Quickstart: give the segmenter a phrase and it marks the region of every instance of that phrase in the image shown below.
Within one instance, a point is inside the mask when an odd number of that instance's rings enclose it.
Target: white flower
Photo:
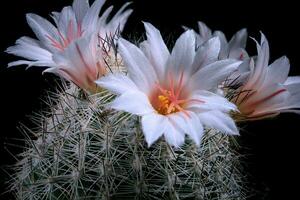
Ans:
[[[232,100],[238,107],[241,113],[247,120],[254,120],[274,116],[282,112],[295,112],[300,114],[300,76],[294,77],[288,77],[290,66],[288,58],[284,56],[276,60],[270,65],[268,65],[269,61],[269,48],[268,41],[262,33],[260,45],[257,42],[257,47],[258,55],[256,59],[251,59],[249,68],[250,72],[248,77],[242,86],[238,90],[238,96]]]
[[[213,37],[214,37],[218,36],[220,40],[221,44],[221,47],[219,57],[220,59],[231,58],[241,60],[245,60],[243,59],[248,58],[248,55],[245,49],[247,41],[248,34],[246,29],[242,29],[235,34],[228,43],[226,37],[223,32],[219,31],[215,31],[212,33],[211,29],[206,26],[208,25],[200,21],[198,23],[199,33],[195,32],[197,45],[201,45],[202,44]]]
[[[64,7],[61,12],[53,12],[52,16],[55,23],[55,26],[47,20],[35,14],[26,14],[27,22],[34,32],[38,40],[27,37],[22,37],[16,41],[16,45],[8,48],[6,52],[28,59],[26,60],[21,60],[9,63],[8,67],[25,64],[29,66],[34,66],[51,67],[43,72],[52,72],[62,76],[67,79],[73,82],[84,89],[91,91],[95,91],[95,85],[94,81],[100,77],[107,70],[103,60],[103,54],[108,52],[102,52],[103,48],[107,48],[107,43],[102,41],[108,36],[112,36],[118,31],[122,30],[129,15],[131,14],[132,10],[125,10],[128,4],[126,4],[113,16],[111,20],[107,23],[108,18],[112,10],[112,5],[99,18],[99,13],[106,0],[96,0],[90,7],[87,0],[74,0],[73,5]]]
[[[163,135],[169,144],[178,147],[184,143],[185,133],[194,140],[197,145],[200,144],[203,131],[203,125],[217,129],[228,134],[239,134],[234,122],[227,114],[230,110],[235,110],[236,106],[228,101],[224,98],[211,92],[216,90],[217,86],[233,71],[237,68],[240,63],[239,61],[229,59],[220,61],[217,61],[220,48],[220,42],[218,38],[212,38],[195,51],[195,38],[192,31],[187,31],[180,36],[170,54],[158,30],[149,23],[145,23],[147,36],[147,40],[140,44],[140,48],[121,38],[118,43],[120,53],[128,70],[128,76],[121,74],[110,74],[101,78],[96,82],[101,86],[119,95],[112,103],[111,107],[117,110],[121,110],[138,115],[142,116],[141,122],[144,135],[149,146],[150,146]]]

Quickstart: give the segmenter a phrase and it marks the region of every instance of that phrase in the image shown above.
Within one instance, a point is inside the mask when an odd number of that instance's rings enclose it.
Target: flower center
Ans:
[[[173,113],[180,112],[184,113],[187,117],[191,117],[190,116],[188,112],[185,108],[187,103],[191,102],[200,103],[204,103],[204,101],[196,99],[190,99],[188,98],[189,94],[187,90],[186,92],[183,86],[183,72],[181,72],[179,79],[179,80],[176,85],[172,75],[173,74],[169,74],[168,79],[169,82],[170,83],[166,84],[168,89],[166,89],[158,83],[156,83],[156,87],[152,94],[150,98],[151,103],[157,112],[162,115],[168,115]]]
[[[183,102],[181,103],[175,98],[174,97],[170,91],[165,90],[162,94],[157,96],[157,112],[163,115],[165,115],[177,112],[184,109],[182,107]]]

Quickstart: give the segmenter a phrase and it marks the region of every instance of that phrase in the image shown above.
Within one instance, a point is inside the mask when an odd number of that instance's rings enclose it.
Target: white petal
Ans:
[[[190,73],[194,73],[196,72],[203,67],[216,61],[217,61],[219,54],[221,46],[220,45],[220,41],[218,37],[213,37],[215,38],[210,39],[198,48],[197,52],[196,53],[192,68],[192,72]]]
[[[101,31],[99,32],[102,33],[102,29],[105,27],[106,27],[108,19],[110,15],[112,10],[113,10],[113,6],[110,6],[110,7],[105,10],[105,11],[101,16],[98,21],[98,27],[97,29]],[[107,33],[105,32],[108,30],[104,31],[103,30],[103,34],[101,34],[101,37],[105,38]]]
[[[204,42],[211,38],[212,34],[212,31],[208,28],[206,24],[200,21],[198,21],[198,25],[200,36],[202,37],[203,41]]]
[[[202,68],[197,72],[190,78],[189,85],[191,89],[191,91],[203,89],[208,90],[215,90],[220,83],[224,81],[225,81],[226,77],[227,79],[231,73],[238,68],[238,66],[243,62],[234,60],[228,59],[224,60],[223,60],[215,62]]]
[[[95,82],[98,84],[98,85],[109,90],[113,92],[113,93],[120,94],[127,92],[133,91],[137,91],[138,89],[134,82],[127,76],[123,74],[117,73],[113,73],[115,74],[110,74],[106,76],[104,76]]]
[[[127,112],[138,115],[144,115],[149,114],[155,112],[155,111],[149,101],[149,99],[144,93],[136,91],[132,91],[123,94],[115,99],[112,103],[111,106],[111,108],[118,110],[126,111]]]
[[[74,12],[76,16],[77,22],[81,24],[81,23],[89,8],[89,5],[88,0],[74,0],[72,7],[73,7]]]
[[[165,116],[154,113],[146,115],[145,114],[142,118],[142,126],[143,132],[145,136],[146,141],[149,147],[162,136],[166,129],[168,123],[168,119]]]
[[[138,87],[146,93],[149,94],[152,90],[154,85],[158,80],[157,76],[152,66],[142,51],[137,47],[131,43],[121,38],[118,41],[120,53],[124,62],[124,63],[128,70],[130,78],[133,80]]]
[[[128,18],[131,14],[133,10],[131,9],[126,10],[129,4],[130,6],[131,2],[128,2],[124,4],[114,16],[107,25],[109,30],[112,32],[121,31],[123,31],[125,25]]]
[[[82,23],[82,27],[84,31],[95,31],[96,27],[97,29],[97,24],[99,16],[99,13],[102,7],[105,2],[105,0],[95,0],[94,2],[88,10],[86,14],[83,19]]]
[[[290,68],[290,64],[288,58],[284,56],[283,56],[272,63],[268,68],[267,74],[266,77],[265,84],[272,83],[284,83],[286,80],[287,79]]]
[[[284,85],[288,85],[296,83],[300,83],[300,76],[289,76],[285,82],[284,81]]]
[[[28,68],[33,66],[42,67],[55,67],[56,65],[56,64],[52,62],[40,61],[31,61],[23,60],[19,60],[17,61],[16,61],[8,63],[8,67],[18,66],[19,65],[28,65],[26,69],[28,69]]]
[[[225,114],[219,111],[208,111],[210,112],[205,112],[198,114],[198,116],[201,122],[206,126],[212,128],[214,128],[224,133],[232,135],[239,135],[239,132],[232,118]]]
[[[14,46],[9,47],[6,51],[8,53],[25,58],[30,60],[43,62],[46,63],[53,63],[52,60],[52,53],[40,47],[40,45],[38,41],[27,37],[22,37],[16,41],[16,45]]]
[[[172,122],[169,118],[168,123],[166,123],[166,128],[164,134],[165,140],[166,138],[167,143],[176,148],[180,147],[184,142],[185,140],[185,135],[183,131],[173,122]]]
[[[296,83],[289,84],[285,86],[288,90],[291,95],[293,95],[299,93],[300,93],[300,76],[299,78],[298,76],[299,80],[298,80],[299,82],[294,82]]]
[[[196,90],[198,91],[194,91],[189,99],[191,99],[191,101],[186,105],[186,109],[193,110],[195,110],[195,112],[200,112],[214,110],[219,110],[223,112],[227,112],[237,110],[237,109],[236,105],[230,102],[225,98],[223,97],[208,91],[202,90]]]
[[[242,29],[236,33],[232,38],[228,44],[229,48],[228,46],[229,50],[230,54],[231,54],[235,51],[239,49],[244,49],[246,48],[247,38],[248,36],[247,31],[246,29]]]
[[[224,59],[228,58],[228,42],[223,32],[219,31],[215,31],[213,35],[213,36],[217,36],[219,38],[221,46],[220,48],[219,57],[220,59]]]
[[[188,30],[180,36],[177,40],[170,56],[167,62],[167,67],[165,75],[167,79],[169,75],[174,75],[178,77],[179,78],[182,72],[183,74],[183,71],[185,76],[189,77],[192,72],[192,65],[195,55],[195,38],[192,30]],[[184,82],[186,81],[185,79]]]
[[[255,67],[252,76],[251,74],[251,78],[248,84],[250,85],[257,84],[262,84],[259,82],[263,82],[265,78],[266,74],[266,72],[269,60],[269,45],[267,40],[263,34],[261,32],[261,42],[260,46],[257,42],[257,49],[258,55],[255,63]]]
[[[175,113],[168,116],[172,122],[178,126],[181,130],[184,134],[185,133],[190,136],[191,139],[199,146],[201,142],[201,139],[203,135],[203,127],[197,115],[193,112],[187,111],[188,115],[188,116],[181,112]]]
[[[160,33],[154,26],[149,23],[144,22],[144,25],[146,30],[147,38],[147,42],[144,46],[145,51],[149,53],[145,54],[148,56],[149,60],[153,65],[158,76],[159,76],[160,80],[164,77],[165,69],[166,62],[170,55],[168,48],[166,46]]]
[[[291,76],[289,77],[288,77],[286,81],[285,80],[284,85],[288,85],[296,83],[300,83],[300,76]]]

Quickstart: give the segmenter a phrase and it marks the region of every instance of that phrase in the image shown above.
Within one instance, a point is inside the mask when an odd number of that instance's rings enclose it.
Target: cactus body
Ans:
[[[34,130],[35,140],[28,140],[27,147],[15,169],[13,188],[18,199],[34,200],[39,199],[101,199],[105,200],[112,199],[233,199],[244,199],[241,175],[239,169],[238,157],[231,143],[232,138],[226,135],[218,133],[214,130],[207,130],[205,134],[200,147],[195,146],[189,139],[180,149],[171,148],[161,137],[160,141],[148,148],[143,137],[138,117],[116,111],[103,109],[103,105],[111,101],[114,97],[106,91],[101,92],[96,95],[88,96],[77,88],[73,86],[61,93],[56,98],[57,103],[47,115],[42,115],[39,132]],[[30,130],[24,129],[28,134],[32,134]],[[55,101],[51,97],[49,101]]]

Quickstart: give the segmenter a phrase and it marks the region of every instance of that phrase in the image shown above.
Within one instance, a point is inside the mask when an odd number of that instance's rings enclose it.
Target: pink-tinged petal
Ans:
[[[141,120],[142,124],[143,133],[144,133],[146,141],[149,147],[161,137],[166,130],[166,128],[169,122],[168,121],[167,117],[155,113],[151,113],[153,114],[144,115]]]
[[[238,106],[240,111],[245,115],[252,115],[256,113],[267,112],[265,111],[269,110],[268,113],[273,111],[272,110],[272,106],[277,106],[283,102],[287,97],[288,93],[286,89],[283,87],[279,85],[270,85],[258,91],[254,91],[249,93],[249,95],[245,96],[239,97],[238,102]]]
[[[138,115],[146,115],[155,112],[155,111],[149,101],[149,99],[144,93],[137,91],[129,91],[131,92],[127,92],[118,97],[112,102],[111,107],[112,108],[118,110],[127,112]]]
[[[293,84],[300,83],[300,76],[291,76],[289,77],[288,77],[286,81],[285,80],[284,85],[288,85]]]
[[[154,67],[157,74],[161,81],[163,79],[165,72],[165,67],[168,57],[169,59],[170,54],[168,49],[164,42],[162,37],[159,31],[154,26],[149,23],[144,22],[145,30],[146,28],[147,39],[147,43],[144,43],[144,51],[149,60]]]
[[[212,90],[217,89],[218,85],[222,82],[226,80],[225,79],[229,77],[229,75],[235,71],[242,62],[230,59],[226,59],[226,60],[217,61],[202,68],[191,77],[189,82],[189,86],[191,90],[191,91],[196,90]]]
[[[72,3],[72,7],[76,16],[77,21],[80,25],[89,8],[89,5],[88,0],[74,0],[73,5]]]
[[[47,20],[35,14],[31,14],[31,13],[26,15],[26,18],[29,25],[39,40],[50,50],[54,50],[54,48],[51,44],[51,40],[48,38],[51,38],[56,41],[60,40],[59,39],[58,32],[55,26],[54,26]]]
[[[97,26],[99,15],[99,13],[102,7],[105,2],[105,0],[95,0],[94,2],[88,10],[82,21],[82,30],[89,32],[96,31],[94,30],[98,27]]]
[[[224,133],[231,135],[239,135],[239,132],[233,119],[226,114],[223,113],[219,111],[211,111],[207,112],[199,113],[198,116],[202,123],[207,127],[216,129]]]
[[[220,41],[218,37],[213,37],[215,38],[210,39],[199,47],[196,53],[195,58],[192,65],[192,69],[191,73],[195,73],[196,72],[203,67],[214,62],[218,60],[218,58],[221,46]]]
[[[60,75],[64,76],[66,73],[70,79],[80,87],[89,91],[94,92],[96,85],[95,80],[96,80],[105,73],[105,66],[98,61],[98,57],[101,58],[101,54],[97,54],[93,40],[93,36],[87,36],[77,40],[69,45],[64,51],[53,55],[53,60],[57,65],[59,69],[58,73],[63,73]]]
[[[281,83],[283,84],[286,80],[287,79],[290,68],[290,64],[288,58],[284,56],[278,59],[270,65],[267,69],[268,69],[265,82],[264,84],[277,83]]]
[[[104,76],[95,82],[98,84],[98,85],[111,91],[116,94],[120,94],[132,91],[137,91],[138,89],[134,82],[127,76],[123,74],[118,73],[114,73],[106,76]]]
[[[223,112],[236,111],[237,109],[236,105],[228,101],[227,99],[220,96],[211,92],[203,90],[197,90],[192,93],[189,101],[186,106],[186,109],[199,112],[214,110],[219,110]]]
[[[204,130],[199,118],[198,117],[194,112],[189,111],[187,116],[183,113],[175,113],[169,116],[170,120],[180,128],[182,132],[187,134],[196,144],[198,146],[200,146],[202,135],[203,137],[203,132]]]
[[[185,78],[191,77],[190,76],[192,72],[192,66],[195,55],[195,38],[193,32],[194,31],[188,30],[180,36],[177,40],[169,58],[167,62],[167,67],[165,73],[165,78],[167,78],[171,74],[175,76],[177,78],[179,78],[182,72],[184,71]],[[185,79],[184,82],[186,81]]]
[[[228,56],[230,58],[240,60],[244,60],[249,58],[249,56],[245,49],[240,48],[236,48],[238,49],[231,50]]]
[[[151,93],[153,87],[158,80],[157,76],[153,67],[148,60],[142,51],[137,47],[131,43],[123,39],[119,39],[118,41],[119,47],[119,51],[121,55],[125,65],[127,67],[129,75],[136,85],[147,94]]]
[[[172,121],[173,120],[169,118],[168,121],[168,123],[166,123],[166,128],[164,134],[165,139],[167,142],[167,143],[176,148],[180,147],[184,142],[185,138],[185,133],[178,127],[176,123]]]
[[[78,25],[77,20],[74,12],[71,6],[68,6],[63,8],[60,14],[58,24],[58,29],[60,37],[60,42],[66,46],[77,36],[78,30],[77,31]]]

